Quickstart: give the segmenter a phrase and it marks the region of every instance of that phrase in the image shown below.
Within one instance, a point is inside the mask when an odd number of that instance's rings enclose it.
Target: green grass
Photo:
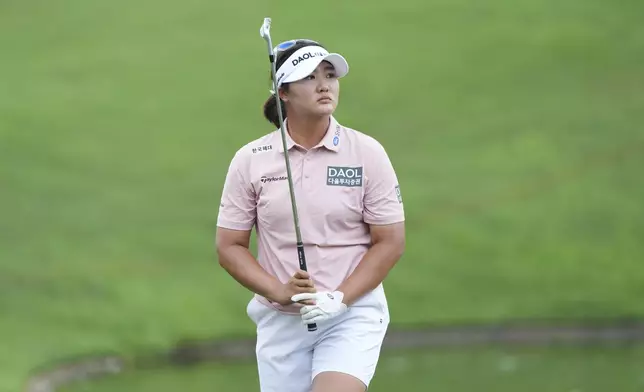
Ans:
[[[610,390],[625,392],[641,391],[644,387],[644,374],[640,364],[644,362],[644,351],[642,347],[629,349],[617,348],[589,349],[553,348],[547,349],[505,349],[497,348],[427,352],[384,352],[369,392],[382,392],[396,390],[416,391],[459,392],[486,391],[507,392],[521,391],[530,392],[604,392]],[[185,390],[200,392],[212,391],[217,386],[225,385],[227,391],[235,392],[258,391],[259,387],[254,364],[235,363],[219,365],[201,365],[193,368],[148,370],[88,383],[80,382],[64,389],[65,392],[105,392],[109,391],[136,392],[159,392]]]
[[[339,121],[375,136],[385,145],[398,172],[407,211],[408,249],[386,284],[394,325],[425,322],[491,321],[519,317],[603,317],[644,314],[644,243],[644,182],[640,173],[644,163],[644,50],[643,3],[637,0],[608,2],[596,0],[495,2],[420,0],[358,2],[332,1],[316,7],[292,0],[235,2],[192,0],[181,2],[141,0],[28,2],[12,0],[0,2],[0,348],[0,391],[15,391],[33,367],[56,359],[97,350],[116,350],[127,354],[168,346],[179,339],[253,334],[253,329],[244,312],[249,295],[217,266],[212,244],[220,192],[229,159],[242,144],[271,130],[260,114],[269,88],[265,47],[257,32],[264,16],[273,16],[274,41],[303,36],[315,38],[347,56],[352,72],[343,81]]]

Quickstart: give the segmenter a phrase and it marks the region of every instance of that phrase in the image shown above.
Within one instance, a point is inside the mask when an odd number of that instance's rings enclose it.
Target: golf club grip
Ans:
[[[305,254],[303,244],[304,243],[298,242],[297,245],[298,256],[300,269],[304,270],[302,271],[307,271],[307,268]]]
[[[297,247],[299,262],[300,267],[303,271],[307,271],[306,259],[305,256],[304,247],[302,242],[298,242]],[[314,323],[306,325],[309,332],[313,332],[317,331],[317,325]]]

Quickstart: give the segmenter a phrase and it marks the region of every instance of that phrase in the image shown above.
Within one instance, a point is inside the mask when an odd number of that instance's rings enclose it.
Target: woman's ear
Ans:
[[[288,93],[282,88],[280,88],[278,93],[281,100],[285,102],[288,101]]]

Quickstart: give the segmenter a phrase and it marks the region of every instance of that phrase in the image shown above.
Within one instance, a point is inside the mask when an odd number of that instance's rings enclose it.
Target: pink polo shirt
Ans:
[[[286,134],[298,211],[308,270],[318,291],[333,291],[354,271],[371,244],[369,225],[383,225],[404,221],[404,211],[396,174],[384,147],[372,137],[341,125],[332,117],[328,131],[320,144],[308,150],[298,145]],[[238,150],[230,163],[223,190],[217,225],[223,228],[239,230],[251,230],[255,225],[257,236],[257,260],[264,269],[284,283],[299,269],[295,231],[280,133],[279,129],[249,143]],[[258,301],[282,311],[298,313],[298,309],[292,306],[283,307],[257,295]]]

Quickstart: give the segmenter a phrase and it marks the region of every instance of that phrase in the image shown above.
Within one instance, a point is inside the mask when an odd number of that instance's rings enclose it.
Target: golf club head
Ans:
[[[260,36],[267,42],[269,54],[270,55],[274,54],[273,53],[271,36],[270,35],[271,19],[270,17],[266,17],[260,29]]]
[[[271,19],[270,17],[266,17],[261,27],[260,28],[260,36],[265,39],[270,36]]]

